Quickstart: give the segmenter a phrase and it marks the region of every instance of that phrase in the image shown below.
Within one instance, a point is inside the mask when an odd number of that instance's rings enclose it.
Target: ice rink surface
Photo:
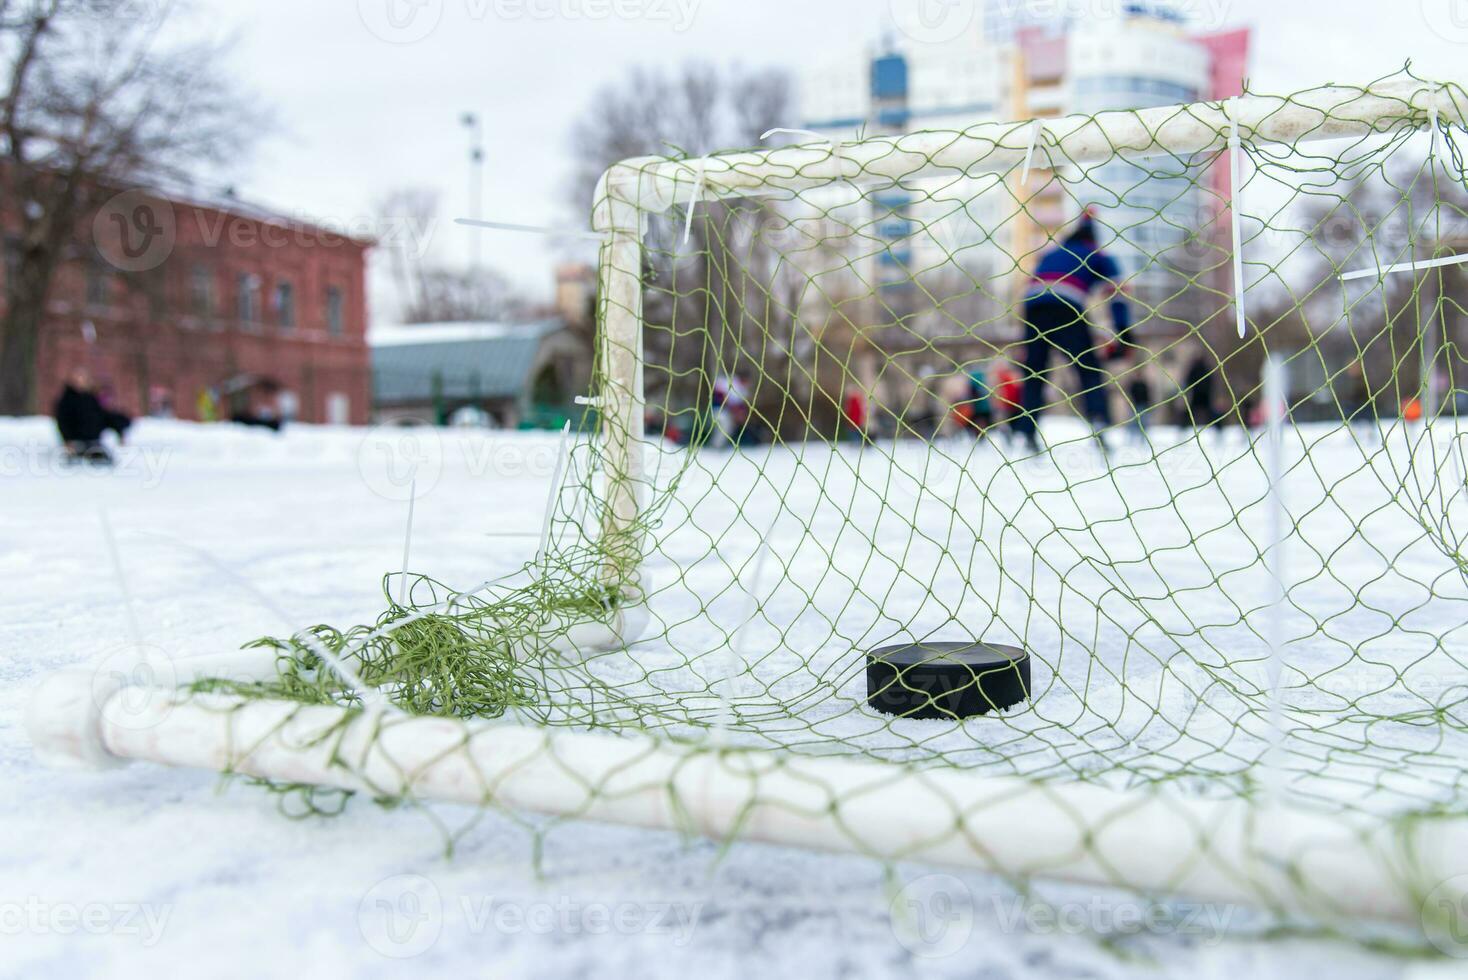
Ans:
[[[265,634],[284,635],[311,624],[371,622],[382,609],[382,576],[402,567],[406,488],[363,459],[377,450],[366,430],[299,427],[285,434],[144,420],[113,471],[70,470],[60,464],[53,429],[45,420],[0,421],[0,767],[0,975],[22,977],[304,976],[715,977],[939,976],[968,977],[1377,977],[1454,975],[1440,966],[1390,958],[1337,940],[1250,938],[1247,910],[1169,905],[1072,889],[1046,893],[1060,920],[1027,911],[1010,886],[987,877],[904,865],[892,880],[872,861],[743,843],[728,849],[671,834],[565,822],[548,830],[537,868],[533,818],[450,807],[385,809],[358,800],[336,819],[288,820],[269,794],[215,775],[140,765],[101,774],[51,771],[34,761],[22,718],[30,693],[50,670],[100,665],[141,645],[170,659],[222,652]],[[519,567],[533,554],[558,452],[554,436],[443,431],[424,435],[410,567],[452,584],[474,583]],[[441,825],[464,830],[452,857],[446,856]],[[110,525],[123,575],[115,575],[105,525]],[[1099,942],[1089,926],[1111,923],[1111,943]],[[1123,924],[1141,918],[1152,924],[1138,936]]]

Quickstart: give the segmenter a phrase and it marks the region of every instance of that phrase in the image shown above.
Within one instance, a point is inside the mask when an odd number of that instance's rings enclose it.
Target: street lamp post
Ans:
[[[476,113],[466,112],[461,116],[461,124],[469,130],[471,143],[470,148],[470,180],[469,189],[471,217],[476,220],[482,220],[482,171],[485,158],[482,121]],[[469,233],[471,238],[471,271],[478,272],[481,264],[481,233],[471,229]]]

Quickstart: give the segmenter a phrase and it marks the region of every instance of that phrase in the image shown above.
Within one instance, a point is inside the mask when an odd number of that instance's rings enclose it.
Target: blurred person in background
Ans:
[[[1215,386],[1219,370],[1218,364],[1206,346],[1199,343],[1186,371],[1183,384],[1184,404],[1181,410],[1184,416],[1178,421],[1183,428],[1191,427],[1196,431],[1215,426],[1222,418],[1215,394]]]
[[[196,410],[198,421],[205,423],[211,423],[218,420],[218,400],[213,387],[207,387],[200,390],[196,399]]]
[[[112,456],[102,442],[104,432],[111,431],[117,435],[119,442],[123,441],[132,419],[122,413],[108,409],[99,398],[92,376],[84,366],[73,371],[54,407],[54,415],[68,460],[108,464],[112,462]]]
[[[1365,445],[1379,445],[1381,441],[1381,426],[1376,411],[1376,401],[1366,378],[1363,357],[1357,356],[1346,367],[1344,384],[1350,428],[1357,441]]]
[[[715,427],[723,442],[736,447],[743,442],[750,413],[748,385],[739,374],[721,376],[715,380],[712,393],[712,405]]]
[[[1131,327],[1131,310],[1121,291],[1121,269],[1115,260],[1099,246],[1094,210],[1086,208],[1071,235],[1041,255],[1024,299],[1023,320],[1026,333],[1021,409],[1012,420],[1013,430],[1025,441],[1032,452],[1040,452],[1037,420],[1044,406],[1046,384],[1060,388],[1049,376],[1051,353],[1060,353],[1061,365],[1075,365],[1081,409],[1103,451],[1107,448],[1101,433],[1111,422],[1106,390],[1107,378],[1101,367],[1102,349],[1115,347]],[[1114,339],[1104,344],[1098,342],[1096,329],[1088,314],[1095,294],[1110,305]]]
[[[997,397],[996,417],[1002,420],[1012,420],[1020,410],[1022,395],[1022,382],[1019,374],[1008,360],[1003,360],[998,363],[993,376],[993,387]]]
[[[868,434],[869,418],[869,405],[865,393],[858,388],[850,387],[843,398],[842,411],[843,419],[851,437],[864,442]]]
[[[984,368],[976,366],[968,373],[969,387],[969,397],[967,419],[978,438],[983,439],[987,437],[995,421],[995,393]]]
[[[1146,444],[1150,442],[1145,427],[1148,415],[1154,407],[1152,387],[1145,373],[1143,361],[1139,353],[1138,361],[1126,386],[1126,394],[1133,412],[1127,424],[1128,431],[1137,442]]]

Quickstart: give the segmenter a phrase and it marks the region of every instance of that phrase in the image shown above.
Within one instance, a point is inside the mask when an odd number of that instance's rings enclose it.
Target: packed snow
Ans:
[[[402,569],[410,492],[416,495],[409,567],[451,584],[470,584],[513,572],[534,555],[560,449],[555,435],[418,430],[416,484],[382,465],[382,432],[298,426],[281,435],[229,426],[141,420],[111,469],[65,466],[48,420],[0,421],[0,565],[4,578],[0,759],[9,791],[0,797],[2,975],[23,976],[309,975],[684,976],[1300,976],[1386,977],[1437,969],[1328,940],[1254,938],[1248,910],[1151,902],[1075,888],[1046,890],[1055,917],[1022,904],[1010,885],[976,874],[905,865],[891,881],[876,862],[745,843],[729,848],[665,833],[570,822],[554,827],[536,863],[532,817],[450,807],[385,809],[358,800],[336,819],[291,820],[259,789],[210,774],[141,764],[105,772],[52,771],[34,760],[22,716],[33,688],[53,670],[99,665],[142,649],[172,660],[233,650],[245,641],[318,623],[370,623],[382,609],[382,577]],[[761,529],[832,520],[832,542],[846,533],[817,503],[871,486],[855,447],[832,451],[816,477],[811,460],[728,453],[701,461],[679,500],[708,498],[700,529],[726,543],[722,556],[668,533],[651,565],[662,623],[687,596],[718,595],[713,576],[749,575]],[[969,493],[974,527],[1025,526],[1024,502],[995,478],[1008,464],[991,454],[964,465],[989,475],[987,505],[957,471],[926,479],[950,504],[907,489],[908,529]],[[1111,736],[1147,735],[1110,710],[1098,685],[1077,696],[1067,652],[1036,725],[1009,720],[1024,737],[1042,738],[1092,714],[1113,717]],[[1019,472],[1027,494],[1050,481],[1059,501],[1064,466],[1091,467],[1089,515],[1122,503],[1137,511],[1159,477],[1142,466],[1116,484],[1093,459]],[[810,653],[813,674],[842,707],[808,719],[824,739],[859,739],[851,677],[829,672]],[[1327,699],[1334,687],[1329,658],[1380,624],[1341,620],[1302,655],[1322,658],[1309,672]],[[769,621],[754,625],[737,645],[792,657],[811,611],[801,606],[788,633]],[[664,637],[689,649],[714,651],[747,601],[737,589],[710,611],[702,636]],[[1195,511],[1173,517],[1191,523],[1258,476],[1211,482],[1210,455],[1199,452]],[[757,486],[762,472],[785,508],[747,507],[750,530],[720,534],[741,508],[717,487]],[[799,535],[788,534],[771,547],[797,567],[790,581],[816,585],[834,557],[801,556]],[[955,747],[899,738],[883,725],[875,753],[939,758]],[[1378,575],[1373,562],[1417,562],[1420,579],[1431,557],[1388,547],[1384,558],[1355,553],[1342,577]],[[1441,698],[1440,669],[1408,645],[1393,663],[1423,672],[1414,697]],[[1177,609],[1158,601],[1155,615],[1187,615],[1201,632],[1217,627],[1206,604]],[[1404,593],[1380,597],[1381,616],[1412,616],[1422,603]],[[1296,556],[1327,605],[1326,556]],[[863,594],[900,577],[879,563],[854,576]],[[873,611],[856,643],[899,632]],[[1044,546],[1066,554],[1091,546],[1076,531]],[[1257,596],[1266,585],[1251,562],[1236,591]],[[1145,575],[1184,578],[1196,567],[1182,558]],[[1437,586],[1461,622],[1462,581]],[[1399,515],[1382,515],[1384,538],[1408,534]],[[450,857],[439,824],[465,829]],[[1390,696],[1353,678],[1354,699]],[[897,617],[901,625],[921,619],[921,597]],[[1172,749],[1173,760],[1197,762],[1197,745]],[[1381,513],[1365,485],[1348,498]],[[1112,570],[1140,590],[1142,569]],[[1017,601],[995,577],[997,607]],[[1147,539],[1176,530],[1158,515]],[[785,601],[770,593],[765,606],[777,619]],[[1105,548],[1125,547],[1120,521]],[[1346,460],[1348,445],[1321,458]],[[1156,671],[1130,678],[1145,688]],[[1413,624],[1432,628],[1430,609]]]

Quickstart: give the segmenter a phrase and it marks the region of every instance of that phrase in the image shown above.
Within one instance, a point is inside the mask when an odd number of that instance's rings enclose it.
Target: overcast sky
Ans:
[[[594,90],[638,65],[673,65],[692,58],[790,69],[827,63],[871,44],[891,22],[889,10],[926,2],[929,15],[965,16],[969,0],[246,0],[199,0],[211,28],[237,34],[236,69],[249,89],[275,111],[279,127],[234,177],[241,195],[284,211],[360,226],[372,218],[374,201],[392,187],[427,186],[441,191],[447,219],[468,212],[467,136],[458,119],[466,110],[480,113],[487,127],[486,216],[507,222],[564,225],[575,219],[566,204],[568,129]],[[1208,29],[1250,26],[1256,34],[1250,76],[1256,90],[1284,91],[1329,81],[1357,82],[1392,72],[1410,58],[1418,74],[1461,80],[1468,43],[1468,4],[1460,0],[1180,0]],[[548,295],[555,252],[537,237],[484,232],[484,259],[537,295]],[[447,261],[465,261],[470,231],[445,224],[433,238],[434,254]],[[1068,0],[1075,7],[1103,16],[1124,0]],[[1009,0],[1042,9],[1067,0]]]

